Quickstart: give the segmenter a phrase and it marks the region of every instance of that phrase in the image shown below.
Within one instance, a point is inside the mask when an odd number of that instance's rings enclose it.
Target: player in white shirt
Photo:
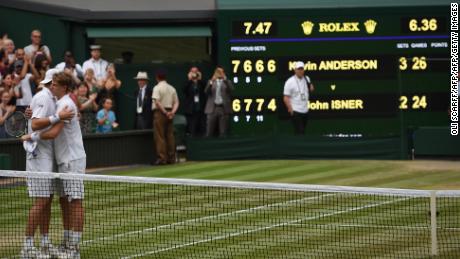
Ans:
[[[92,45],[90,46],[91,52],[91,58],[83,63],[83,71],[85,74],[87,70],[91,68],[94,72],[95,76],[98,81],[105,79],[107,75],[107,68],[109,63],[105,60],[101,58],[101,50],[100,52],[101,46],[99,45]]]
[[[52,245],[48,237],[51,212],[51,204],[55,187],[54,181],[50,179],[28,179],[27,181],[29,196],[35,199],[30,210],[28,222],[26,229],[26,235],[23,249],[21,252],[21,258],[36,258],[37,256],[48,257],[57,252]],[[75,114],[67,109],[62,111],[56,116],[56,109],[55,100],[53,95],[48,88],[51,84],[53,74],[58,71],[52,69],[47,71],[45,79],[40,82],[44,85],[42,90],[33,97],[31,103],[30,107],[32,111],[31,120],[29,123],[29,132],[43,130],[58,122],[62,118],[63,120],[72,118]],[[36,146],[32,153],[27,151],[26,170],[34,172],[52,172],[54,161],[54,149],[52,140],[40,140],[36,142]],[[40,251],[34,247],[34,234],[37,227],[40,227],[41,237]]]
[[[54,144],[55,156],[58,167],[58,172],[63,173],[85,173],[86,165],[86,156],[83,144],[82,136],[77,116],[68,121],[60,121],[44,132],[35,132],[30,135],[26,139],[30,138],[32,141],[46,139],[54,139]],[[70,219],[70,239],[68,245],[68,250],[60,257],[67,258],[80,258],[79,247],[83,230],[83,210],[82,201],[84,197],[84,186],[82,180],[64,180],[59,182],[60,191],[61,197],[66,197],[69,204],[69,214],[67,219]],[[77,114],[78,110],[75,104],[68,94],[72,81],[72,77],[64,72],[61,72],[54,75],[52,84],[50,89],[54,95],[58,100],[56,104],[57,113],[68,108]],[[63,217],[66,218],[66,213]]]
[[[309,93],[314,91],[314,87],[309,77],[305,76],[304,67],[304,63],[299,61],[295,65],[295,74],[292,76],[285,82],[283,94],[284,94],[283,100],[290,115],[294,126],[294,130],[296,135],[301,135],[305,134],[305,130],[308,119],[308,109]]]

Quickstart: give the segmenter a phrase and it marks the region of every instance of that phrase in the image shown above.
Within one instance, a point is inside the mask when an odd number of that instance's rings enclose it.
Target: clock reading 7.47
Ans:
[[[260,35],[266,35],[270,34],[270,30],[272,27],[272,22],[256,22],[258,23],[250,22],[243,22],[243,26],[245,27],[245,32],[244,30],[245,35],[251,35],[249,34]]]

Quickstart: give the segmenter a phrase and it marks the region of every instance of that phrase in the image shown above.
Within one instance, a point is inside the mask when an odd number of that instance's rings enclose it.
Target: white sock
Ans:
[[[63,244],[67,244],[69,242],[70,238],[70,232],[72,231],[68,230],[64,230],[63,234],[63,238],[62,242]]]
[[[34,245],[34,240],[33,236],[26,236],[24,243],[24,247],[33,247]]]
[[[50,243],[49,239],[48,234],[44,234],[46,235],[42,235],[41,238],[41,247],[43,247]]]

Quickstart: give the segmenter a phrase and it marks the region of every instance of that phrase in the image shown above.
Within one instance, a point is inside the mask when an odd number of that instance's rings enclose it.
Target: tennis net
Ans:
[[[51,179],[55,181],[83,180],[85,188],[84,203],[85,214],[83,236],[80,248],[82,258],[338,258],[428,258],[432,256],[439,258],[460,258],[460,191],[435,191],[289,184],[135,177],[0,171],[0,258],[18,258],[24,242],[25,228],[32,199],[28,196],[27,181]],[[57,246],[61,241],[63,230],[59,205],[56,197],[52,207],[49,239]],[[39,246],[39,234],[37,230],[35,245]]]

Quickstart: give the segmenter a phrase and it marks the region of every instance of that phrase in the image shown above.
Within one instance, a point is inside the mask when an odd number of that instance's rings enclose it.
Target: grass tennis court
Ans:
[[[109,174],[132,176],[162,177],[247,181],[310,184],[355,186],[393,188],[428,189],[453,189],[460,190],[460,161],[431,161],[427,160],[413,161],[357,160],[257,160],[257,161],[250,160],[246,161],[189,162],[167,167],[143,167],[105,172]]]
[[[86,217],[82,258],[303,258],[367,258],[371,257],[388,258],[430,258],[430,198],[407,195],[378,195],[309,191],[290,191],[153,184],[139,184],[86,182]],[[458,162],[429,161],[292,161],[271,161],[190,162],[167,167],[141,167],[103,173],[131,176],[139,176],[294,183],[425,189],[460,189],[460,167]],[[1,185],[0,191],[0,258],[14,258],[19,252],[23,239],[23,233],[30,201],[27,197],[26,188],[20,182]],[[439,258],[460,258],[460,198],[438,198],[438,237],[441,254]],[[59,241],[61,230],[59,209],[56,202],[53,207],[52,238],[55,243]]]

